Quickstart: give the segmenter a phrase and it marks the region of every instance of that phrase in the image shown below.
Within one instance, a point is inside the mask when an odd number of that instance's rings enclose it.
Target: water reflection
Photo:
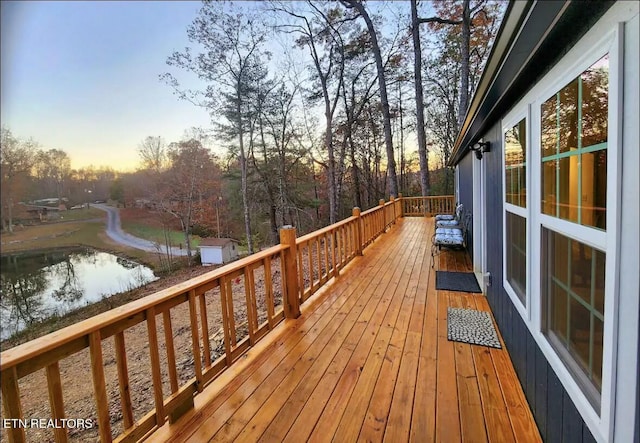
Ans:
[[[61,315],[83,305],[87,305],[114,294],[136,288],[156,279],[152,271],[148,268],[132,261],[106,253],[85,248],[5,255],[1,256],[0,337],[4,340],[27,326],[41,321],[52,316]]]

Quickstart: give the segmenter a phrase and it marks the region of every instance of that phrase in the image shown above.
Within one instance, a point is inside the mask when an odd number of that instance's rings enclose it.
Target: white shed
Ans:
[[[238,257],[237,241],[229,238],[203,238],[199,244],[202,265],[224,264],[234,260]]]

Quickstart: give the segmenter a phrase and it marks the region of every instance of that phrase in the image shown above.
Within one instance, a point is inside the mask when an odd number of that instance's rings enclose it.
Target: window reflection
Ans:
[[[506,201],[517,206],[526,207],[526,120],[524,119],[517,124],[505,132],[505,173]]]
[[[527,264],[527,246],[526,242],[527,236],[526,223],[526,219],[515,214],[508,212],[506,214],[507,224],[507,249],[506,268],[507,279],[516,294],[524,305],[526,305]]]
[[[582,243],[550,230],[543,229],[544,257],[548,257],[543,266],[543,296],[546,306],[543,321],[545,332],[554,338],[550,342],[559,352],[560,356],[574,363],[567,366],[578,371],[599,394],[601,387],[603,330],[604,317],[604,281],[606,262],[606,254]]]
[[[604,230],[606,225],[607,155],[608,105],[608,55],[606,55],[555,94],[547,99],[541,106],[542,200],[542,213]]]
[[[581,124],[582,128],[581,145],[584,148],[608,142],[607,141],[608,121],[608,90],[609,58],[607,54],[583,73],[580,78],[582,86],[582,119]]]

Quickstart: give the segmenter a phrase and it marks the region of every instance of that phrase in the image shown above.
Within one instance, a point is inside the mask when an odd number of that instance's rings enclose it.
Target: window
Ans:
[[[544,325],[553,345],[567,363],[568,367],[582,384],[587,396],[594,406],[598,407],[602,381],[604,313],[604,293],[606,258],[605,253],[545,228],[543,234],[543,246],[546,265],[543,269],[543,275],[546,312]]]
[[[602,238],[599,233],[606,232],[606,218],[609,76],[609,58],[606,54],[540,105],[541,199],[541,213],[553,218],[543,223],[541,235],[542,250],[540,260],[541,267],[542,327],[549,342],[595,409],[599,411],[602,388],[605,290],[606,246],[595,239]],[[588,228],[576,229],[573,222]]]
[[[527,119],[523,118],[514,125],[509,125],[503,130],[504,161],[505,217],[504,221],[505,231],[504,271],[505,277],[505,286],[511,295],[516,297],[525,308],[527,304],[526,298],[527,292],[527,202]]]
[[[606,230],[607,139],[608,125],[608,86],[609,58],[607,54],[542,104],[541,111],[542,191],[541,209],[542,213],[588,226]]]

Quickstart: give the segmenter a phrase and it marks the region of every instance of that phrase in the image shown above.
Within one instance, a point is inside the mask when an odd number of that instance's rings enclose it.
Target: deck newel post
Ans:
[[[363,231],[361,213],[361,209],[358,207],[354,207],[352,210],[352,216],[357,217],[356,224],[356,228],[355,232],[356,238],[356,251],[358,255],[363,256]]]
[[[403,199],[403,195],[404,194],[400,193],[398,195],[399,204],[400,206],[399,217],[403,218],[404,216],[404,210]]]
[[[379,202],[379,206],[383,207],[382,208],[382,225],[379,231],[380,234],[386,232],[386,212],[384,207],[385,203],[385,199],[380,199]]]
[[[392,223],[395,224],[396,222],[396,206],[395,197],[392,195],[391,197],[390,195],[390,199],[392,211]]]
[[[280,244],[288,246],[283,255],[285,264],[284,268],[286,273],[284,282],[286,290],[285,296],[286,300],[284,304],[284,312],[286,318],[296,318],[300,316],[298,279],[296,229],[290,225],[285,225],[280,230]]]

